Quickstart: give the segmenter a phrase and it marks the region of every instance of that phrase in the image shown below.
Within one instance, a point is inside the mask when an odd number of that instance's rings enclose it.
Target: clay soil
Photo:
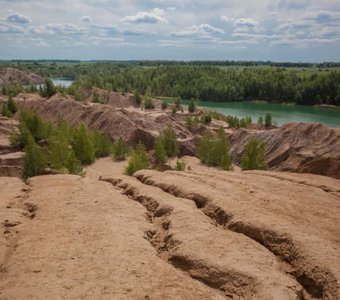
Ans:
[[[101,159],[87,168],[85,177],[70,175],[50,175],[35,177],[24,183],[18,178],[0,177],[0,219],[2,230],[0,237],[0,299],[340,299],[340,184],[339,180],[315,175],[275,172],[226,172],[204,167],[194,157],[183,157],[193,171],[185,172],[143,170],[136,173],[133,178],[121,174],[126,163],[114,163],[111,158]]]

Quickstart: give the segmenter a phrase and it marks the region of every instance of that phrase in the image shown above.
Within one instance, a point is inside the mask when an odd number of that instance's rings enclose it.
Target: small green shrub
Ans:
[[[10,95],[7,102],[7,110],[11,112],[14,115],[17,111],[17,107],[14,101],[12,96]]]
[[[135,91],[134,96],[135,103],[139,106],[142,102],[142,98],[138,91]]]
[[[3,105],[1,109],[1,115],[8,118],[12,118],[13,117],[13,113],[12,115],[11,111],[8,110],[7,105]]]
[[[265,147],[264,143],[257,139],[253,137],[249,139],[248,143],[245,148],[243,155],[241,159],[241,166],[242,170],[265,170],[267,169],[267,165],[265,159]]]
[[[268,112],[265,116],[265,126],[267,127],[271,127],[272,125],[272,115],[269,113]]]
[[[44,85],[40,90],[40,95],[43,97],[45,97],[49,98],[54,95],[57,91],[57,90],[52,81],[48,78],[46,78],[45,81]]]
[[[201,122],[204,124],[209,124],[212,120],[212,118],[210,114],[205,114],[201,116]]]
[[[152,99],[149,97],[148,96],[145,100],[144,104],[144,108],[147,109],[151,110],[154,109],[154,105]]]
[[[113,145],[113,151],[112,149],[113,158],[116,162],[117,161],[125,160],[128,154],[129,148],[128,146],[122,138],[121,137],[115,141]]]
[[[110,137],[106,134],[102,134],[100,133],[96,130],[95,129],[92,133],[92,139],[95,150],[95,156],[98,157],[102,157],[109,156],[112,152],[112,143]]]
[[[176,109],[180,109],[181,103],[181,97],[177,97],[175,101],[175,105]]]
[[[163,100],[161,106],[162,110],[163,110],[167,109],[168,105],[167,101],[165,100]]]
[[[194,113],[196,109],[196,104],[194,99],[191,99],[189,103],[188,108],[189,113]]]
[[[31,177],[44,174],[44,172],[47,166],[47,163],[46,158],[43,152],[40,148],[35,142],[33,137],[30,134],[27,139],[27,143],[25,147],[25,152],[23,166],[23,178],[26,179],[30,177]]]
[[[147,154],[145,145],[144,144],[140,142],[137,146],[135,150],[133,152],[129,160],[128,165],[125,170],[125,174],[131,176],[137,171],[140,170],[145,169],[149,167],[149,162]]]
[[[72,145],[72,147],[78,160],[83,164],[89,164],[95,161],[95,148],[89,132],[85,124],[81,122],[74,130]]]
[[[177,158],[175,169],[177,171],[185,171],[185,166],[186,168],[185,162],[178,159]]]
[[[179,149],[177,141],[176,133],[172,127],[168,126],[160,133],[159,138],[164,147],[165,150],[168,157],[174,157],[178,155],[179,153]]]
[[[192,129],[194,122],[193,118],[190,116],[189,115],[186,119],[186,126],[190,129]]]
[[[178,112],[177,111],[176,107],[173,107],[172,110],[172,115],[174,115]]]
[[[159,164],[164,164],[167,160],[168,159],[165,147],[164,146],[162,139],[159,137],[157,137],[155,141],[154,150],[155,148],[155,154],[156,162]]]
[[[263,125],[264,123],[263,117],[261,115],[258,119],[257,124],[259,125]]]
[[[217,135],[214,135],[209,129],[204,133],[199,143],[199,157],[202,163],[206,164],[210,166],[217,166],[224,170],[231,170],[232,162],[229,153],[229,149],[225,133],[223,127],[221,127]]]

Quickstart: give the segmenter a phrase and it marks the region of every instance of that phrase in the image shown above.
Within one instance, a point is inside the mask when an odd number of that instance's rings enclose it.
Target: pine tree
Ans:
[[[27,143],[25,147],[25,151],[23,167],[23,178],[26,179],[30,177],[44,174],[44,171],[47,166],[46,158],[45,158],[44,154],[40,148],[35,142],[33,137],[29,134],[27,141]]]
[[[48,97],[49,98],[55,94],[56,93],[56,89],[51,79],[46,78],[45,81],[45,87],[44,96]]]
[[[104,157],[110,155],[112,151],[112,143],[110,137],[106,134],[101,134],[96,130],[95,129],[92,133],[92,141],[95,148],[95,156],[98,157]]]
[[[175,105],[176,109],[179,109],[181,105],[181,97],[177,97],[175,101]]]
[[[15,114],[17,112],[17,108],[12,96],[10,95],[8,98],[7,107],[8,111],[9,111],[13,114]]]
[[[263,118],[261,115],[258,119],[257,124],[259,125],[263,125],[264,123]]]
[[[95,161],[95,149],[92,140],[85,124],[81,123],[74,131],[72,147],[73,147],[75,154],[77,158],[81,163],[82,164],[89,164]]]
[[[166,100],[163,100],[161,106],[162,110],[165,110],[168,106],[168,104]]]
[[[125,142],[120,136],[119,139],[116,140],[113,145],[113,151],[112,149],[113,159],[116,161],[125,160],[129,150],[128,146]]]
[[[167,160],[167,154],[164,146],[160,137],[157,137],[155,141],[155,147],[154,145],[155,151],[156,162],[160,164],[164,164]]]
[[[161,141],[165,149],[166,153],[168,157],[174,157],[178,155],[179,153],[179,149],[177,141],[176,133],[172,127],[168,126],[160,133],[159,139],[161,140]]]
[[[225,133],[223,127],[221,127],[217,135],[213,135],[213,134],[209,129],[204,133],[199,143],[199,157],[202,163],[206,164],[210,166],[217,166],[224,170],[231,170],[232,162],[229,153],[229,149]]]
[[[140,141],[136,148],[133,152],[129,160],[128,165],[125,170],[125,174],[132,176],[135,172],[139,170],[148,168],[149,166],[149,162],[147,154],[145,145],[142,143]]]
[[[195,99],[191,99],[189,105],[188,104],[188,109],[189,113],[194,113],[196,109],[196,104],[194,100]]]
[[[272,125],[272,115],[269,113],[268,112],[265,116],[265,126],[267,127],[271,127]]]
[[[140,105],[142,101],[142,97],[140,95],[138,91],[135,91],[134,96],[135,102],[138,106]]]
[[[154,109],[154,105],[152,99],[149,97],[148,96],[145,100],[144,104],[144,108],[147,109]]]
[[[242,170],[265,170],[267,169],[267,165],[265,159],[265,147],[264,143],[257,139],[253,137],[249,139],[248,143],[245,148],[244,153],[241,159],[241,164]]]

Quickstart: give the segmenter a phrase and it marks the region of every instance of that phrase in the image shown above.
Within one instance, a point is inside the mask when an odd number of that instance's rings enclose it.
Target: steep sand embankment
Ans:
[[[123,108],[115,106],[123,101],[121,96],[116,95],[117,103],[112,100],[111,105],[75,102],[71,97],[66,98],[59,95],[56,95],[49,99],[43,99],[36,95],[31,95],[25,97],[18,95],[17,102],[20,107],[35,109],[45,118],[56,120],[62,118],[71,124],[85,122],[90,128],[94,128],[107,133],[114,139],[122,136],[132,147],[142,140],[150,150],[153,146],[154,139],[164,127],[168,125],[175,129],[179,142],[181,155],[198,155],[197,146],[200,135],[204,129],[203,124],[189,129],[186,122],[187,114],[177,113],[174,117],[170,110],[164,111],[159,109],[147,111],[131,106]],[[231,151],[234,163],[239,164],[244,148],[250,137],[255,136],[264,142],[266,146],[266,159],[271,170],[318,174],[340,178],[340,129],[332,129],[320,124],[306,123],[290,123],[278,128],[267,130],[253,130],[241,129],[237,130],[229,129],[228,133]],[[131,105],[131,95],[126,98],[126,104]],[[209,127],[216,131],[215,120]]]
[[[0,70],[0,85],[22,85],[39,84],[44,82],[44,79],[38,75],[30,72],[26,72],[22,71],[12,68],[5,68]]]
[[[18,125],[18,121],[4,117],[0,117],[0,176],[8,176],[21,177],[22,171],[22,164],[23,152],[19,151],[11,146],[10,140],[10,136],[14,127]]]
[[[4,230],[1,234],[1,249],[0,298],[68,299],[72,298],[139,299],[340,299],[340,244],[339,235],[340,199],[339,180],[321,176],[275,172],[224,172],[201,166],[194,157],[183,158],[194,171],[188,172],[160,172],[149,170],[138,171],[133,178],[121,175],[121,171],[126,163],[113,163],[111,158],[100,159],[94,165],[87,167],[87,174],[85,178],[69,175],[51,175],[32,178],[25,184],[14,178],[3,178],[0,182],[1,197],[0,220]]]
[[[253,136],[263,141],[266,146],[266,159],[271,170],[307,173],[311,173],[329,176],[340,179],[340,129],[329,128],[320,124],[314,123],[288,123],[279,128],[275,129],[258,131],[240,130],[234,132],[229,138],[231,149],[231,153],[235,162],[239,162],[246,144],[251,136]]]

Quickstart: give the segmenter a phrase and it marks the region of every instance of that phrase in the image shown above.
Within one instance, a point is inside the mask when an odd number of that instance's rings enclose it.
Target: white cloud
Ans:
[[[221,16],[220,19],[221,21],[226,22],[232,22],[236,19],[225,16]]]
[[[171,36],[179,38],[194,38],[205,37],[216,34],[223,34],[224,32],[223,30],[204,23],[204,24],[192,26],[187,29],[184,30],[174,31],[170,33]]]
[[[93,21],[91,17],[89,16],[82,16],[80,19],[80,21],[87,23],[91,23]]]
[[[262,29],[260,26],[260,22],[252,18],[239,18],[234,21],[234,24],[235,32],[246,32],[257,31],[261,31]]]
[[[1,22],[0,23],[0,33],[11,34],[23,34],[25,33],[25,29],[23,27],[16,25],[12,24],[8,24]]]
[[[46,48],[51,46],[43,40],[39,38],[29,38],[28,41],[35,46],[41,48]]]
[[[30,18],[24,15],[20,14],[16,12],[12,12],[6,17],[7,22],[12,23],[23,24],[27,24],[31,22]]]
[[[137,15],[127,16],[120,20],[123,22],[134,23],[142,23],[157,24],[164,23],[164,24],[168,23],[167,19],[163,16],[164,14],[164,10],[156,8],[151,11],[152,12],[141,11],[136,14]]]

